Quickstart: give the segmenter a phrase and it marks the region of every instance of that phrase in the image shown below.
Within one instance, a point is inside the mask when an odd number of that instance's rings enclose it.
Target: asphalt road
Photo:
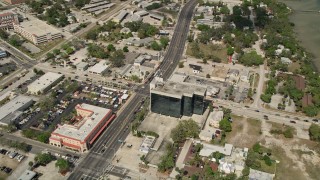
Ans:
[[[70,180],[77,179],[93,179],[99,177],[106,169],[110,164],[115,153],[122,145],[118,140],[124,140],[130,132],[126,129],[132,120],[134,111],[141,106],[141,99],[144,97],[149,96],[149,81],[144,85],[138,86],[136,90],[137,94],[132,96],[132,100],[127,105],[119,115],[94,144],[89,153],[69,177]],[[162,76],[165,80],[169,78],[178,64],[183,53],[189,29],[190,22],[197,2],[196,0],[191,0],[186,3],[180,13],[174,33],[167,52],[164,57],[164,59],[159,69],[162,74]],[[129,172],[123,169],[123,174],[117,174],[117,176],[123,177]],[[112,170],[108,173],[112,174]],[[115,168],[119,170],[119,167]]]

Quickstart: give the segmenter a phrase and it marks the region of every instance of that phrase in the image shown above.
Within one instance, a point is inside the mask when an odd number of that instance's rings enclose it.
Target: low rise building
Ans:
[[[152,136],[146,136],[141,145],[139,149],[139,151],[147,154],[149,151],[153,146],[155,144],[156,138]]]
[[[273,180],[274,176],[274,174],[272,174],[256,170],[250,168],[249,179],[250,180]]]
[[[19,24],[18,16],[17,14],[12,12],[13,11],[2,11],[0,14],[0,29],[5,30],[9,30],[14,28],[14,24]]]
[[[0,107],[0,124],[3,125],[9,125],[14,122],[18,118],[22,115],[24,110],[30,107],[33,103],[34,102],[33,99],[27,96],[23,96],[21,95],[12,99],[7,103]]]
[[[20,180],[31,180],[38,174],[36,172],[32,171],[27,169],[27,170],[24,171],[22,175],[21,173],[21,176],[17,179]]]
[[[127,10],[121,10],[119,14],[115,17],[114,16],[113,21],[117,23],[121,23],[126,17],[129,13]]]
[[[149,45],[153,40],[154,42],[154,39],[150,37],[142,39],[133,37],[131,37],[125,40],[125,41],[127,45],[141,47],[141,46],[145,46]]]
[[[103,131],[111,122],[115,118],[115,114],[112,113],[112,110],[100,107],[87,104],[78,104],[75,108],[77,115],[70,120],[69,123],[70,124],[58,125],[58,128],[53,131],[49,140],[49,144],[55,146],[59,147],[63,147],[81,152],[88,151],[95,141]]]
[[[109,66],[105,64],[107,63],[106,62],[105,60],[101,60],[101,61],[88,69],[89,73],[94,74],[102,75],[104,73],[108,70]]]
[[[224,148],[223,146],[214,145],[205,143],[202,143],[203,147],[200,151],[199,154],[199,155],[204,157],[208,157],[214,152],[218,152],[223,154],[227,156],[230,156],[232,152],[233,148],[233,145],[231,144],[225,144]]]
[[[84,71],[88,69],[88,63],[85,62],[81,62],[76,65],[77,70],[82,71]]]
[[[61,74],[50,72],[48,72],[36,80],[28,86],[28,93],[32,94],[37,95],[44,93],[48,90],[54,86],[63,79],[64,76]]]
[[[53,27],[38,19],[32,19],[32,20],[21,22],[23,23],[18,24],[14,24],[14,31],[18,33],[25,38],[35,44],[39,44],[51,41],[57,39],[61,38],[63,37],[60,31]]]
[[[164,16],[158,14],[152,13],[151,15],[150,13],[150,18],[154,19],[158,21],[163,21],[164,20]]]

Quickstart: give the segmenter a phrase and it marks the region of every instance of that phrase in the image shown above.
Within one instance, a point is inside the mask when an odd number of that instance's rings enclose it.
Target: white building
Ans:
[[[3,125],[8,125],[13,122],[23,114],[23,112],[22,111],[26,109],[32,105],[33,103],[33,99],[27,96],[23,96],[21,95],[12,99],[7,103],[0,107],[0,124]]]
[[[220,159],[219,162],[220,163],[218,167],[218,170],[224,173],[228,174],[233,173],[235,172],[235,168],[233,163],[228,162],[223,159]]]
[[[88,69],[88,63],[85,62],[81,62],[77,64],[76,67],[78,71],[84,71]]]
[[[230,156],[232,152],[233,146],[232,144],[225,144],[224,148],[223,146],[214,145],[205,143],[201,143],[203,144],[203,147],[199,153],[200,156],[206,157],[210,156],[213,152],[218,152],[223,154],[227,156]]]
[[[121,10],[119,14],[115,17],[114,16],[113,21],[117,23],[121,23],[129,13],[127,10]]]
[[[48,72],[36,80],[28,86],[28,93],[36,95],[38,95],[45,92],[54,86],[60,81],[62,80],[64,76],[61,74],[50,72]]]
[[[141,145],[140,144],[140,148],[139,151],[147,154],[149,151],[153,146],[155,144],[156,138],[152,136],[146,136]]]
[[[101,60],[101,61],[88,69],[89,73],[94,74],[102,75],[103,73],[107,71],[109,66],[105,64],[107,63],[106,62],[105,60]]]
[[[19,24],[14,24],[14,31],[18,33],[25,38],[35,44],[39,44],[54,40],[60,38],[62,38],[62,35],[60,31],[53,27],[38,19],[33,19],[28,21],[24,21]]]

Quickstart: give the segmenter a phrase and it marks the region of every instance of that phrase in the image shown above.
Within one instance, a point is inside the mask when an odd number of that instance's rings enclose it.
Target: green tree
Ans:
[[[166,48],[169,43],[169,41],[170,41],[168,37],[163,37],[163,35],[160,39],[160,42],[163,47]]]
[[[48,143],[49,141],[49,139],[51,135],[49,132],[42,132],[44,133],[40,133],[37,137],[37,140],[44,143]]]
[[[309,128],[309,132],[310,138],[311,140],[320,142],[320,126],[316,124],[313,124],[313,122]]]
[[[115,51],[117,49],[112,45],[114,44],[110,44],[107,46],[107,50],[110,51]]]
[[[128,46],[124,46],[123,48],[123,52],[129,52]]]
[[[261,98],[262,101],[266,103],[270,103],[271,101],[271,99],[272,95],[270,94],[261,94],[260,98]]]
[[[174,149],[175,149],[173,145],[172,144],[168,144],[166,148],[166,154],[161,157],[161,160],[159,164],[158,165],[158,171],[163,172],[164,172],[171,169],[175,166],[174,157]]]
[[[47,53],[46,57],[48,58],[46,59],[51,59],[55,57],[54,54],[49,52],[50,53]]]
[[[28,165],[31,167],[32,167],[34,163],[32,162],[34,161],[29,161]]]
[[[239,62],[245,65],[246,66],[257,66],[263,64],[264,60],[263,60],[262,56],[259,55],[255,52],[257,51],[252,51],[248,53],[246,53],[242,56],[240,57]]]
[[[263,159],[266,165],[271,166],[272,164],[272,162],[269,156],[265,155],[264,154]]]
[[[49,163],[54,160],[54,156],[50,155],[52,154],[46,153],[41,153],[37,155],[36,154],[35,161],[40,164],[45,165]]]
[[[59,172],[62,173],[69,171],[70,167],[70,165],[69,161],[65,160],[66,159],[59,158],[55,164],[55,166],[59,168]]]
[[[234,48],[230,46],[227,48],[227,55],[229,55],[229,56],[234,54]]]
[[[5,40],[8,39],[9,35],[5,30],[1,29],[0,30],[0,38]]]
[[[196,138],[199,136],[200,130],[198,125],[194,120],[190,119],[185,121],[180,121],[178,125],[173,130],[172,128],[171,134],[171,138],[172,138],[174,142],[183,142],[187,139],[185,138]]]
[[[316,106],[312,105],[310,105],[308,106],[303,108],[303,111],[307,116],[312,117],[317,116],[317,115],[319,111],[319,110]]]
[[[125,55],[124,55],[122,50],[117,50],[111,55],[110,60],[111,62],[114,67],[120,67],[124,65],[124,63]]]
[[[159,51],[163,48],[157,43],[159,42],[153,41],[150,46],[151,46],[152,49],[158,51]]]
[[[133,75],[129,78],[133,81],[136,82],[140,82],[140,78],[138,76],[134,75]]]
[[[231,132],[232,130],[231,122],[230,121],[226,119],[222,119],[219,123],[219,128],[224,131],[227,132]]]
[[[60,50],[58,49],[54,49],[53,52],[54,55],[56,55],[60,54]]]

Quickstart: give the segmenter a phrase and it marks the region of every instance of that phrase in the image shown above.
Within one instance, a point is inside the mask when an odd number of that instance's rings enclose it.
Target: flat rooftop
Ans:
[[[64,75],[56,73],[50,72],[48,72],[42,76],[28,86],[28,90],[32,90],[33,92],[37,92],[42,91],[63,76]]]
[[[160,84],[158,84],[156,88],[151,90],[152,93],[160,94],[173,97],[180,98],[183,96],[187,96],[191,97],[194,94],[205,96],[205,95],[207,88],[206,86],[198,85],[182,82],[167,81],[167,82]]]
[[[21,22],[19,26],[23,28],[26,31],[33,34],[34,35],[38,37],[45,35],[49,33],[52,34],[56,34],[61,33],[60,31],[50,25],[49,25],[42,21],[37,19],[31,19],[33,20],[25,21]]]
[[[11,114],[14,115],[16,111],[18,111],[24,106],[29,103],[33,101],[33,99],[27,96],[25,96],[19,95],[7,103],[0,107],[0,119],[1,121],[8,118],[4,118]]]
[[[203,147],[200,151],[199,154],[201,156],[207,157],[211,155],[214,152],[219,152],[227,156],[230,156],[232,152],[233,146],[232,144],[225,144],[225,146],[221,146],[215,145],[210,144],[202,143]]]
[[[80,123],[82,124],[79,127],[72,125],[67,124],[61,125],[52,133],[54,133],[76,139],[82,141],[84,141],[87,136],[91,133],[103,118],[108,114],[112,112],[112,110],[95,106],[88,104],[83,103],[79,105],[80,108],[91,111],[94,113],[89,117],[84,117]]]
[[[89,68],[89,70],[87,71],[94,73],[100,74],[104,72],[108,67],[109,66],[105,64],[106,62],[107,61],[103,60],[93,66]]]

